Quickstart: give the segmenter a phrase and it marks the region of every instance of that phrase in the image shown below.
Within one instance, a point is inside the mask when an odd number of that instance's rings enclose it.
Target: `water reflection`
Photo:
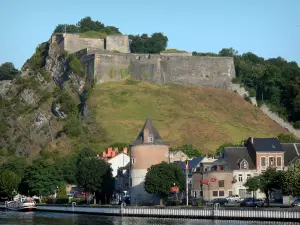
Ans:
[[[249,221],[235,221],[213,220],[177,219],[155,218],[120,217],[111,217],[95,215],[75,214],[56,213],[42,212],[26,212],[0,211],[0,224],[3,225],[51,225],[94,225],[98,224],[103,225],[200,225],[198,224],[205,225],[295,225],[300,225],[300,223],[286,222],[271,222]]]

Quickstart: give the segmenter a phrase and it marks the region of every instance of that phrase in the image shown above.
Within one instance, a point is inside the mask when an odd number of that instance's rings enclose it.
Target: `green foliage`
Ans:
[[[96,193],[97,197],[101,199],[103,201],[106,195],[108,199],[111,195],[112,195],[114,187],[114,180],[112,176],[112,172],[111,168],[109,164],[103,160],[100,160],[96,158],[90,158],[85,157],[87,158],[82,158],[78,166],[78,179],[79,185],[83,187],[85,191],[92,193]]]
[[[170,188],[173,186],[174,182],[176,186],[178,186],[180,191],[184,190],[185,184],[185,179],[183,174],[179,166],[175,164],[169,164],[165,162],[155,165],[153,165],[149,168],[145,178],[145,189],[148,193],[155,194],[161,197],[165,197],[169,194]]]
[[[20,183],[20,177],[13,172],[8,170],[4,170],[6,171],[1,172],[0,177],[0,189],[2,189],[4,193],[6,193],[10,198],[13,197],[13,192],[14,190],[17,191],[19,183]]]
[[[38,69],[43,68],[46,62],[46,58],[48,54],[49,44],[48,42],[40,44],[37,48],[33,56],[29,59],[27,60],[22,69],[22,70],[27,68],[28,66],[33,70],[37,71]]]
[[[200,149],[199,149],[195,147],[191,144],[185,144],[181,146],[176,148],[170,148],[170,151],[181,151],[186,154],[189,158],[198,157],[202,156]]]
[[[81,205],[86,204],[86,200],[83,198],[73,198],[69,200],[69,203],[76,202],[76,205]]]
[[[65,183],[61,183],[59,186],[59,190],[57,196],[57,198],[68,198],[67,195],[66,188],[66,184]]]
[[[68,33],[84,33],[92,31],[99,33],[105,34],[106,35],[121,34],[121,31],[120,33],[119,28],[112,26],[106,26],[102,23],[98,21],[94,21],[90,18],[92,17],[86,17],[82,19],[75,25],[73,24],[64,25],[66,24],[60,24],[55,28],[54,33],[64,33],[65,31]],[[90,37],[88,38],[94,38],[92,37],[94,36]]]
[[[109,69],[109,77],[112,79],[116,77],[116,69],[112,67],[112,68]]]
[[[58,87],[56,87],[53,93],[53,96],[55,99],[53,107],[55,107],[57,103],[58,104],[60,105],[60,110],[67,114],[68,116],[71,115],[78,115],[78,107],[76,102],[68,93],[65,89],[62,89]]]
[[[73,54],[69,54],[67,58],[68,71],[73,72],[78,75],[82,77],[82,76],[86,75],[84,73],[84,69],[81,63],[74,53]]]
[[[219,53],[220,56],[227,56],[232,57],[238,54],[238,51],[237,51],[232,48],[223,48]]]
[[[203,53],[194,51],[193,53],[192,51],[192,55],[195,56],[212,56],[210,57],[220,56],[220,55],[215,53],[209,52]]]
[[[283,143],[300,143],[300,140],[296,138],[296,137],[291,134],[279,134],[277,137],[280,142]]]
[[[142,76],[143,80],[146,80],[147,76],[147,72],[143,71],[145,72],[142,72]]]
[[[248,179],[247,178],[246,184],[245,182],[244,186],[247,187],[248,191],[253,192],[257,191],[260,187],[260,177],[256,176]]]
[[[125,79],[130,77],[130,68],[129,67],[125,69],[120,69],[120,73],[121,79]]]
[[[6,62],[0,65],[0,81],[3,80],[12,80],[17,77],[20,73],[20,71],[14,67],[14,64],[10,62]]]
[[[293,125],[295,129],[300,129],[300,120],[295,122],[294,123]]]
[[[91,38],[104,39],[108,36],[107,35],[106,33],[102,33],[94,31],[86,31],[88,32],[80,33],[79,36],[81,38]]]
[[[284,172],[283,185],[283,189],[285,193],[294,197],[300,197],[300,160],[298,159],[295,163],[294,165],[290,165],[288,168],[288,170]]]
[[[25,170],[28,164],[27,163],[26,158],[22,157],[12,157],[10,160],[1,166],[4,169],[2,170],[7,170],[15,173],[18,177],[23,178],[24,174],[24,170]]]
[[[81,135],[83,131],[82,128],[81,122],[79,120],[77,116],[73,115],[67,119],[65,123],[64,130],[69,137],[77,137]]]
[[[123,151],[124,148],[127,148],[127,151],[128,153],[130,148],[129,147],[130,144],[128,143],[116,142],[111,144],[110,143],[109,147],[116,148],[118,148],[119,152]]]
[[[172,49],[167,49],[163,51],[160,52],[167,53],[186,53],[188,52],[184,50]]]
[[[149,54],[159,53],[165,50],[167,46],[168,40],[167,36],[164,36],[161,32],[159,33],[153,33],[150,38],[149,36],[148,38],[148,34],[136,35],[129,35],[130,43],[130,51],[133,53],[151,53]]]

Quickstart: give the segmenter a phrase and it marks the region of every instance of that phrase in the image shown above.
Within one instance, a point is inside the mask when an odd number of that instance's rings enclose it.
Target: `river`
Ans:
[[[237,221],[214,220],[192,219],[176,219],[154,218],[121,217],[115,217],[95,215],[77,214],[60,213],[44,212],[24,212],[4,211],[0,211],[0,224],[3,225],[97,225],[151,225],[199,225],[197,224],[206,225],[290,225],[295,224],[300,225],[300,223],[278,222]]]

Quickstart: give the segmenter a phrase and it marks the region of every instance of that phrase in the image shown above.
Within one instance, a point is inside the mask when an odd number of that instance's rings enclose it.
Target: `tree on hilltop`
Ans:
[[[20,71],[14,67],[14,64],[10,62],[6,62],[0,65],[0,81],[3,80],[11,80],[17,77],[20,73]]]

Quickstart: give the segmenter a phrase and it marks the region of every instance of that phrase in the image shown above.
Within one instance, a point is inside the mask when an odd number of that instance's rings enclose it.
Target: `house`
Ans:
[[[110,147],[107,152],[104,151],[102,155],[102,159],[106,161],[110,164],[111,164],[112,172],[113,177],[116,177],[118,172],[118,169],[124,167],[130,162],[130,158],[127,154],[127,148],[123,148],[123,152],[119,152],[118,148],[114,148],[114,150]],[[96,156],[99,158],[99,155]]]
[[[167,155],[167,156],[169,159],[169,163],[172,163],[176,161],[183,161],[190,160],[193,158],[189,158],[186,154],[181,151],[169,151]]]
[[[144,186],[144,182],[147,171],[152,165],[158,164],[164,161],[168,162],[169,145],[163,140],[158,132],[155,127],[154,127],[150,118],[147,118],[142,129],[141,130],[136,139],[131,145],[130,158],[130,187],[131,205],[150,204],[159,204],[160,198],[154,195],[152,195],[146,192]]]
[[[117,200],[122,200],[125,196],[129,189],[129,169],[130,163],[129,163],[124,167],[120,167],[118,170],[117,175],[115,178],[115,196]]]
[[[201,162],[200,167],[200,171],[193,173],[193,181],[194,195],[197,197],[202,197],[206,200],[219,197],[223,197],[234,194],[243,197],[251,197],[252,193],[248,192],[246,187],[244,185],[247,179],[260,174],[265,171],[268,167],[273,167],[278,170],[282,170],[286,169],[288,165],[295,163],[300,157],[299,150],[300,144],[291,143],[281,144],[277,138],[256,138],[250,137],[243,147],[225,147],[219,159],[208,164]],[[282,198],[282,193],[278,190],[274,190],[271,197],[277,200]],[[263,198],[265,197],[264,193],[258,191],[254,194],[258,198]]]

